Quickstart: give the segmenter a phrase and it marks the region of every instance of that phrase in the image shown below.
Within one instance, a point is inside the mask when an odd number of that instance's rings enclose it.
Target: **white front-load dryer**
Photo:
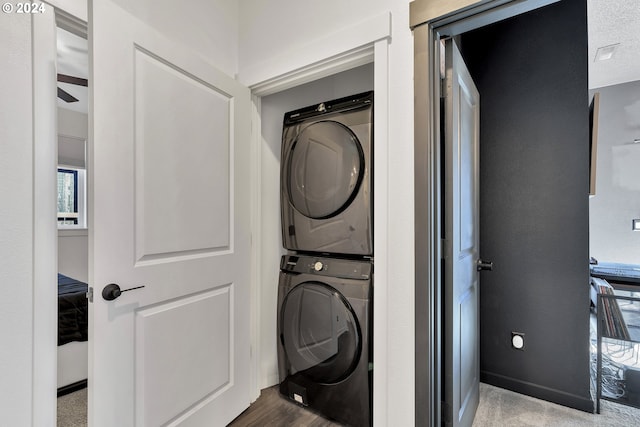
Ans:
[[[281,206],[283,247],[293,251],[363,256],[373,256],[372,179],[373,118],[373,91],[329,101],[286,113],[284,117],[281,164]]]

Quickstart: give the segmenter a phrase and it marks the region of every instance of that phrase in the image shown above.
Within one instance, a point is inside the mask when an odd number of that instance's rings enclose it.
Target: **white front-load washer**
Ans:
[[[373,256],[372,173],[373,126],[373,91],[329,101],[286,113],[284,117],[281,164],[281,206],[283,247],[292,251],[361,256]]]

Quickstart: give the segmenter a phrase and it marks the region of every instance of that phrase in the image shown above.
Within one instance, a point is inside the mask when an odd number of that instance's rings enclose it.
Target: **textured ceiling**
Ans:
[[[640,80],[640,0],[587,0],[588,6],[589,74],[589,88],[596,88],[633,81]],[[597,49],[604,46],[612,45],[620,43],[612,58],[604,61],[594,61]]]

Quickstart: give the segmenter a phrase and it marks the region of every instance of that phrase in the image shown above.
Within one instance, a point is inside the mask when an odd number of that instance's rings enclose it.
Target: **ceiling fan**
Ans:
[[[87,87],[88,85],[88,80],[83,78],[76,77],[63,74],[57,74],[57,81],[59,82],[77,85]],[[74,102],[78,102],[79,100],[64,90],[59,87],[57,89],[57,96],[61,99],[68,103]]]

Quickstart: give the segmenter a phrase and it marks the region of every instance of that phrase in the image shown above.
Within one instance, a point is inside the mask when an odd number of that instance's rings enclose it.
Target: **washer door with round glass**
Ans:
[[[317,282],[305,282],[292,289],[287,295],[281,307],[280,317],[283,345],[290,368],[290,375],[299,373],[317,383],[334,384],[348,377],[357,365],[362,349],[361,331],[355,315],[348,301],[335,289],[325,284]]]
[[[316,219],[330,218],[338,214],[348,207],[356,195],[364,175],[364,155],[358,139],[348,127],[335,121],[320,121],[307,126],[299,133],[286,160],[286,186],[291,206],[307,218]]]

